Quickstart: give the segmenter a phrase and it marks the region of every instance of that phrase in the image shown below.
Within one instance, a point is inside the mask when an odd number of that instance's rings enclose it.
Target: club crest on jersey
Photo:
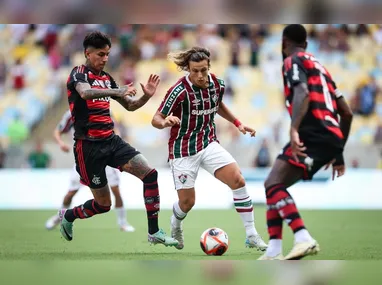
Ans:
[[[212,99],[215,104],[218,100],[218,93],[217,95],[216,93],[212,95]]]
[[[187,175],[183,174],[182,174],[178,176],[179,181],[183,184],[187,181]]]

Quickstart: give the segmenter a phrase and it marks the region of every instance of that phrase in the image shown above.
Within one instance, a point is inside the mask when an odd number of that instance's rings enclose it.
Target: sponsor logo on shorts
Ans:
[[[306,165],[308,170],[310,171],[312,168],[314,161],[311,157],[306,157],[304,161],[305,166]]]
[[[187,175],[183,174],[182,174],[178,176],[179,181],[183,184],[187,181]]]

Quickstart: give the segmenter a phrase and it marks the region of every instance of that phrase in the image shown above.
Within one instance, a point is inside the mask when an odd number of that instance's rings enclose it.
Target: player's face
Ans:
[[[92,68],[96,70],[97,71],[102,71],[104,68],[108,60],[108,58],[110,51],[110,47],[108,46],[103,47],[105,48],[99,49],[90,48],[86,50],[86,57],[90,63]]]
[[[190,80],[193,84],[197,86],[197,87],[204,88],[208,87],[209,82],[208,81],[208,74],[209,68],[207,59],[199,62],[189,61]]]

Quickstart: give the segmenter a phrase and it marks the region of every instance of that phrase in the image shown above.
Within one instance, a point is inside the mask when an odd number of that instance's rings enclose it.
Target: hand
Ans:
[[[68,146],[64,143],[60,145],[60,149],[64,152],[68,153],[70,149],[69,146]]]
[[[130,83],[130,84],[120,87],[120,91],[118,97],[120,97],[122,98],[126,96],[130,96],[132,97],[136,95],[137,91],[135,87],[133,87],[133,83]]]
[[[340,165],[333,165],[336,161],[336,159],[334,159],[327,164],[326,164],[324,169],[327,170],[332,164],[332,180],[336,179],[334,178],[336,177],[338,178],[344,175],[345,173],[346,168],[344,164]]]
[[[238,130],[245,135],[248,131],[249,132],[251,137],[255,137],[256,131],[253,129],[249,127],[245,126],[241,124],[241,125],[238,126]]]
[[[171,113],[169,116],[165,118],[164,125],[164,127],[171,127],[175,125],[179,125],[180,123],[180,119],[178,117],[174,116]]]
[[[140,84],[143,91],[145,95],[150,97],[151,98],[155,93],[158,86],[160,82],[160,79],[158,75],[155,75],[151,74],[145,86],[141,82]]]
[[[293,159],[297,162],[299,162],[298,156],[307,157],[307,154],[303,152],[307,149],[306,148],[302,142],[300,141],[298,131],[294,129],[291,129],[290,134],[290,138],[292,153]]]

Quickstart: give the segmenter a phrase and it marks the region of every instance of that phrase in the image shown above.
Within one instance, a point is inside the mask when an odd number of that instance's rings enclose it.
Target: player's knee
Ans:
[[[238,189],[244,187],[246,185],[244,177],[239,173],[235,175],[234,175],[232,179],[231,186],[230,184],[231,189]]]

